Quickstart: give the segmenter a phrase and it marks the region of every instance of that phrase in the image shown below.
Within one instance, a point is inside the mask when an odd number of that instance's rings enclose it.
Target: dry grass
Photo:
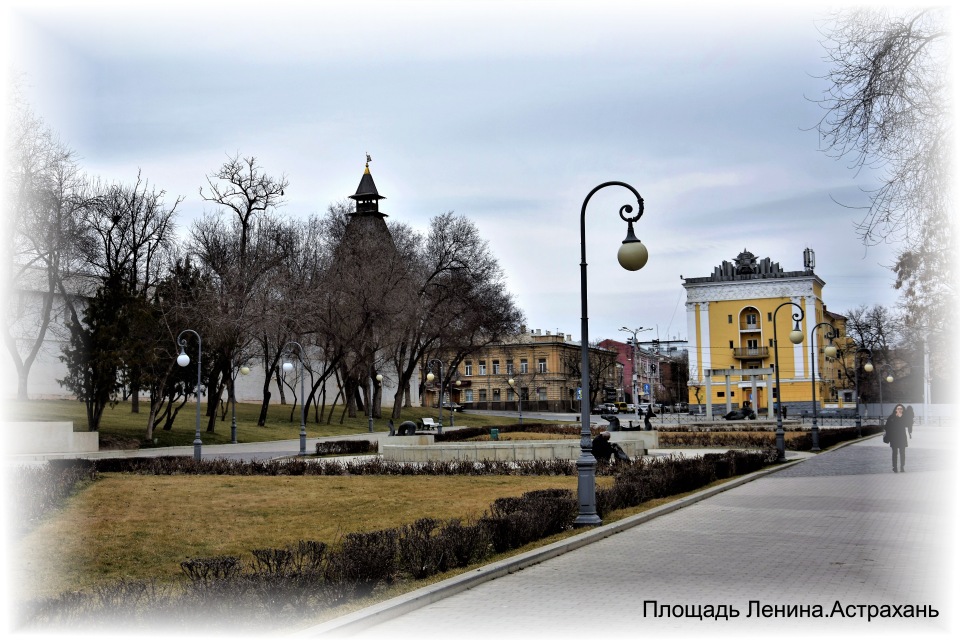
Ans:
[[[19,563],[11,574],[23,597],[52,595],[122,578],[171,580],[180,575],[179,563],[187,558],[237,554],[247,561],[251,549],[288,546],[302,539],[332,542],[344,533],[390,527],[415,522],[419,517],[464,518],[480,515],[496,498],[544,488],[576,488],[576,477],[459,476],[399,477],[369,476],[325,477],[141,476],[126,474],[107,474],[72,498],[66,507],[16,543],[11,557]],[[598,478],[599,487],[612,479]]]
[[[192,445],[196,428],[196,404],[192,400],[178,415],[174,427],[169,431],[158,430],[153,433],[158,440],[156,444],[145,441],[149,404],[141,401],[140,413],[133,415],[129,401],[105,409],[100,429],[101,449]],[[270,405],[266,426],[257,426],[260,409],[260,403],[238,403],[236,409],[238,442],[257,442],[279,440],[294,440],[299,438],[300,409],[289,404],[283,406],[275,402]],[[9,421],[58,421],[73,422],[75,431],[87,431],[84,403],[74,400],[4,401],[0,418]],[[308,438],[368,433],[368,420],[365,414],[352,418],[343,415],[342,406],[337,406],[328,425],[326,412],[318,424],[313,413],[308,411],[306,425]],[[201,428],[202,441],[206,445],[230,443],[231,413],[218,414],[212,433],[207,431],[206,403],[202,407]],[[501,426],[514,423],[514,419],[467,412],[456,414],[456,426]],[[400,418],[393,421],[397,425],[406,420],[416,421],[423,417],[437,418],[437,409],[414,407],[403,410]],[[374,420],[374,430],[380,432],[388,431],[389,410],[384,408],[384,416]],[[444,425],[449,425],[450,413],[444,412]]]

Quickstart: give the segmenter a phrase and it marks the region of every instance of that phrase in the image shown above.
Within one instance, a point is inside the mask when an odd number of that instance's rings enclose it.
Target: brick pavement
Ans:
[[[787,635],[948,637],[958,629],[956,607],[956,445],[951,427],[918,427],[908,449],[906,474],[891,472],[889,448],[877,436],[828,452],[534,566],[488,582],[354,634],[363,638],[453,637],[462,638],[571,637],[585,634],[616,637],[749,636]],[[838,601],[843,605],[929,605],[939,611],[939,618],[883,618],[746,617],[751,599],[766,605],[822,605],[828,615]],[[643,615],[645,599],[669,605],[729,605],[741,613],[735,620],[707,620]]]

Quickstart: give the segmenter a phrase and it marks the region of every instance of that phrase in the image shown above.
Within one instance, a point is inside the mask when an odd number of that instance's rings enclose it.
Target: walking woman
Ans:
[[[884,442],[889,443],[892,451],[893,472],[898,472],[898,452],[899,454],[899,472],[905,472],[905,450],[908,445],[908,434],[912,438],[912,420],[905,413],[905,408],[903,404],[897,404],[892,414],[886,420]]]

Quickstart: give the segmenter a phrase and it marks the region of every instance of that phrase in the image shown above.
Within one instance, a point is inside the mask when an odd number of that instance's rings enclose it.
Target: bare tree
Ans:
[[[450,360],[441,385],[447,385],[458,364],[468,355],[517,332],[524,318],[506,288],[502,269],[475,225],[465,217],[448,212],[432,218],[429,236],[424,239],[413,237],[405,244],[407,259],[413,266],[414,296],[409,300],[411,307],[404,324],[405,339],[399,345],[394,357],[399,382],[392,415],[397,418],[414,372],[425,361],[435,356]]]
[[[26,105],[15,90],[8,120],[7,199],[5,206],[10,213],[11,233],[4,235],[6,273],[5,290],[7,298],[4,311],[3,338],[17,370],[17,397],[22,401],[28,399],[28,381],[31,369],[41,351],[57,307],[61,282],[66,276],[75,257],[86,184],[74,160],[73,155]]]
[[[596,402],[596,396],[604,387],[612,372],[615,372],[617,365],[617,356],[615,352],[600,348],[598,341],[589,347],[588,355],[590,372],[589,383],[589,390],[582,390],[582,395],[584,399],[589,401],[592,407]],[[577,350],[564,350],[561,355],[561,365],[571,378],[578,380],[582,378],[581,352]]]
[[[170,207],[164,202],[165,192],[152,188],[139,176],[133,185],[96,185],[84,201],[77,242],[80,258],[78,267],[82,297],[69,290],[65,277],[58,284],[68,315],[69,342],[63,349],[61,360],[67,364],[67,376],[59,381],[86,403],[89,430],[97,430],[105,406],[116,401],[116,396],[125,379],[138,399],[143,368],[154,353],[153,348],[160,337],[150,326],[154,317],[150,309],[149,295],[166,270],[178,199]]]
[[[947,8],[908,8],[895,13],[887,8],[857,8],[834,13],[824,37],[825,60],[832,66],[824,79],[830,84],[819,104],[827,110],[818,126],[824,150],[838,157],[849,158],[853,169],[876,168],[881,174],[881,186],[869,191],[870,201],[857,227],[865,245],[895,241],[901,248],[894,269],[910,323],[927,328],[942,327],[957,299],[953,273],[954,237],[952,219],[952,176],[950,165],[952,126],[948,78],[949,35],[945,27]]]
[[[214,361],[208,382],[208,433],[215,430],[216,410],[224,389],[228,389],[233,400],[233,382],[239,354],[253,337],[251,307],[267,274],[279,265],[290,238],[288,229],[270,214],[283,204],[284,191],[289,184],[285,177],[275,178],[266,174],[254,157],[241,158],[238,154],[228,158],[218,170],[207,177],[207,189],[201,188],[199,193],[203,199],[218,205],[218,212],[206,216],[194,226],[190,246],[199,258],[203,267],[215,281],[216,303],[210,310],[208,331],[214,353]]]

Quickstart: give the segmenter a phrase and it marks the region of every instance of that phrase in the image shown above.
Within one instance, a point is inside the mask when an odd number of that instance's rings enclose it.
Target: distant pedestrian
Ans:
[[[651,418],[656,416],[653,411],[652,404],[647,406],[647,410],[644,417],[644,422],[645,430],[652,430]]]
[[[903,404],[897,404],[892,414],[887,418],[883,440],[890,445],[892,452],[892,467],[894,472],[898,472],[898,453],[899,455],[899,472],[905,472],[905,450],[908,445],[908,436],[912,438],[912,419],[908,416]]]

